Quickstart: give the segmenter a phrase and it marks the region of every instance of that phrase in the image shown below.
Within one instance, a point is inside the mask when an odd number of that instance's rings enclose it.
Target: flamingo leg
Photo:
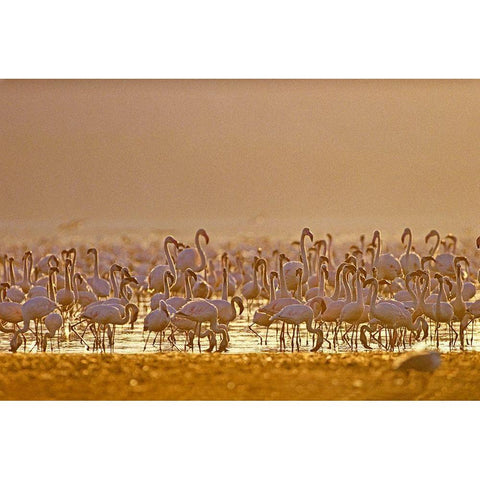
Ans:
[[[259,333],[255,331],[252,327],[254,325],[253,323],[249,325],[248,328],[251,331],[257,336],[260,338],[260,343],[261,341],[260,345],[264,344],[263,343],[263,340],[261,336],[261,335],[257,334]],[[267,331],[268,333],[268,330]]]

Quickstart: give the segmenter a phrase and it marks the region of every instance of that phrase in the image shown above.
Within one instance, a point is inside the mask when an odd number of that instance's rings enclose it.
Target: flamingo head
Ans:
[[[401,239],[402,244],[404,244],[405,238],[407,235],[412,236],[410,228],[406,227],[408,228],[405,228],[403,233]]]
[[[440,237],[440,235],[438,231],[433,229],[426,235],[425,239],[425,243],[428,243],[429,239],[435,236]]]
[[[309,228],[307,227],[305,227],[302,231],[302,237],[307,236],[309,237],[312,242],[313,242],[313,234]]]
[[[329,276],[329,272],[328,268],[324,263],[321,268],[324,274],[326,280],[328,280]]]
[[[456,256],[454,259],[454,265],[457,266],[460,262],[464,261],[467,266],[470,266],[470,264],[468,260],[465,256]]]
[[[166,302],[164,300],[160,300],[160,309],[166,314],[168,318],[170,318],[170,314],[169,314]]]
[[[185,273],[191,277],[196,281],[197,280],[197,276],[195,272],[192,269],[188,268],[187,268],[185,272]]]
[[[167,236],[164,241],[164,245],[166,245],[170,243],[174,244],[174,245],[178,250],[179,246],[179,242],[172,236]]]
[[[200,235],[204,237],[206,244],[210,243],[209,242],[209,237],[206,231],[202,228],[197,231],[197,236],[201,236]]]
[[[378,282],[376,278],[372,277],[367,279],[363,282],[363,287],[366,287],[372,284],[377,283],[378,286]]]

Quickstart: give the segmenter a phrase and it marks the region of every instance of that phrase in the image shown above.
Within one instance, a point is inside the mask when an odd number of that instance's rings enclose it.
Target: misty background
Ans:
[[[0,127],[1,223],[11,226],[34,224],[50,226],[81,219],[85,225],[117,225],[168,228],[174,227],[241,230],[245,225],[253,231],[299,231],[305,224],[314,229],[337,231],[380,228],[401,231],[406,225],[420,230],[422,235],[432,228],[474,231],[478,230],[480,155],[480,81],[449,80],[21,80],[0,81]]]

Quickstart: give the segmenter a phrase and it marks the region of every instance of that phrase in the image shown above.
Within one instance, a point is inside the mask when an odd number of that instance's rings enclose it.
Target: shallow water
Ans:
[[[268,335],[268,342],[265,346],[266,327],[252,326],[263,338],[263,344],[260,344],[260,339],[247,328],[252,321],[245,315],[241,315],[229,326],[230,343],[226,354],[274,352],[280,352],[279,334],[281,326],[275,324],[270,327]],[[141,312],[133,330],[128,327],[116,327],[114,352],[121,354],[143,353],[147,334],[143,332],[143,320],[147,312],[146,308],[142,307]],[[60,340],[60,349],[56,338],[48,346],[47,351],[57,353],[93,353],[93,334],[89,331],[85,334],[84,339],[89,346],[88,350],[79,340],[74,333],[70,330],[70,341],[66,340],[64,334]],[[480,326],[477,321],[473,326],[473,344],[472,340],[472,324],[464,335],[466,339],[464,350],[469,351],[480,351]],[[448,329],[443,324],[439,331],[439,350],[443,352],[461,351],[460,339],[456,341],[455,345],[450,346]],[[192,352],[184,350],[184,333],[176,333],[176,347],[173,347],[167,339],[171,329],[167,329],[162,344],[162,352],[179,351]],[[405,347],[396,348],[395,351],[411,350],[421,348],[436,349],[436,342],[433,336],[434,332],[429,330],[429,335],[426,340],[413,342],[411,346],[407,343]],[[299,351],[308,352],[313,346],[312,335],[308,335],[304,324],[300,329],[301,342]],[[334,348],[328,348],[326,341],[318,352],[335,353],[351,352],[352,348],[340,339],[340,343]],[[159,337],[153,346],[154,333],[151,333],[148,343],[144,353],[160,352]],[[10,335],[2,333],[0,337],[0,352],[8,352],[10,348]],[[29,332],[26,336],[27,340],[26,352],[37,352],[33,333]],[[286,334],[286,352],[292,351],[290,335]],[[201,346],[203,353],[208,347],[208,339],[201,339]],[[75,330],[82,336],[86,324],[76,326]],[[370,345],[374,351],[378,351],[382,348],[371,340]],[[358,347],[353,351],[366,351],[358,339]],[[195,338],[193,352],[198,352],[198,344]],[[111,351],[106,337],[105,341],[107,353]],[[332,341],[332,333],[325,337]],[[21,347],[18,351],[23,351],[25,347]],[[382,340],[385,345],[385,335]],[[458,332],[458,326],[454,327]]]

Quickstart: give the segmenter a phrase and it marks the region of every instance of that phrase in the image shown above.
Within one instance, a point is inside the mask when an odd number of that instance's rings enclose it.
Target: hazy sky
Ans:
[[[103,221],[134,221],[140,219],[161,226],[162,222],[191,221],[196,225],[219,219],[250,219],[260,216],[270,220],[308,221],[319,226],[321,218],[348,224],[355,219],[368,225],[391,221],[394,227],[425,224],[424,230],[440,225],[478,228],[480,186],[480,81],[269,81],[232,80],[216,81],[109,81],[16,81],[0,81],[1,220],[48,220],[57,223],[76,218]]]

